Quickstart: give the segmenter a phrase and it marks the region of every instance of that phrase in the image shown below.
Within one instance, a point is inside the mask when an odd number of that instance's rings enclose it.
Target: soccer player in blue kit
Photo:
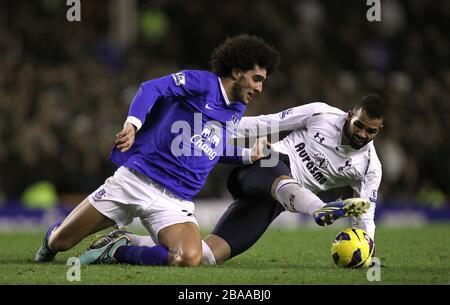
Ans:
[[[229,38],[213,51],[210,62],[213,72],[193,70],[186,70],[142,83],[130,106],[128,116],[121,132],[117,133],[116,144],[109,158],[119,166],[114,175],[76,207],[64,221],[53,224],[46,233],[42,244],[35,257],[35,262],[51,262],[57,253],[71,249],[87,236],[110,227],[128,225],[137,216],[149,232],[156,245],[152,247],[128,246],[129,239],[122,236],[98,251],[90,251],[80,257],[82,264],[111,261],[135,264],[156,265],[197,266],[202,260],[202,248],[207,245],[201,240],[192,200],[204,184],[209,173],[217,162],[246,164],[260,157],[256,148],[250,149],[232,148],[233,154],[229,154],[228,140],[235,130],[248,104],[255,94],[261,93],[263,81],[276,70],[280,60],[279,53],[260,38],[244,34]]]

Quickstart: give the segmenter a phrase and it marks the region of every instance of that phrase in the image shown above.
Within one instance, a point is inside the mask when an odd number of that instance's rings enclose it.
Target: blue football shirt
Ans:
[[[217,75],[207,71],[185,70],[177,73],[142,83],[130,106],[127,120],[137,127],[137,131],[134,144],[127,152],[123,153],[114,146],[110,158],[114,163],[131,168],[147,176],[180,197],[190,201],[200,190],[204,184],[209,173],[220,159],[229,163],[242,162],[242,157],[237,156],[237,150],[234,148],[234,156],[228,157],[230,149],[227,144],[238,124],[245,110],[245,104],[239,101],[235,102],[229,101]]]

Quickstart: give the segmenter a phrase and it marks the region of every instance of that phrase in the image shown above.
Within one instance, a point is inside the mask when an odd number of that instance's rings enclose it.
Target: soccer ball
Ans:
[[[375,248],[375,244],[371,237],[364,231],[360,229],[353,229],[349,228],[339,233],[336,237],[331,247],[331,254],[335,263],[338,267],[349,268],[366,268],[370,266],[372,256]]]

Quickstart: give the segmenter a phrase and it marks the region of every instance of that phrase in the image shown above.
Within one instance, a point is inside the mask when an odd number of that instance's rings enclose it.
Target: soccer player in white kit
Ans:
[[[383,118],[386,105],[382,98],[374,94],[368,94],[348,113],[324,103],[313,103],[289,109],[280,113],[253,117],[243,117],[238,127],[237,137],[260,136],[277,131],[292,131],[281,141],[270,145],[272,155],[276,155],[280,158],[275,166],[266,167],[263,162],[269,157],[256,161],[251,165],[235,167],[228,180],[228,187],[235,200],[221,218],[212,233],[204,239],[208,247],[203,248],[203,264],[221,263],[245,251],[259,239],[273,220],[283,211],[299,212],[311,215],[319,225],[329,225],[339,218],[347,216],[357,216],[352,218],[352,226],[364,230],[373,238],[375,231],[374,216],[378,189],[381,181],[381,165],[372,141],[383,127]],[[354,197],[358,197],[326,204],[315,194],[319,192],[350,185],[354,192]],[[131,233],[116,231],[109,235],[126,234],[137,244],[152,243],[149,239],[142,238]],[[99,240],[104,243],[108,236]]]
[[[382,127],[386,103],[381,97],[375,94],[368,94],[348,113],[324,103],[313,103],[289,109],[277,114],[243,118],[239,124],[238,136],[254,135],[259,131],[270,131],[270,126],[278,127],[279,131],[293,131],[281,141],[271,144],[271,150],[280,154],[280,161],[275,167],[265,168],[260,165],[261,159],[250,166],[237,168],[230,176],[228,186],[235,200],[219,221],[212,234],[205,239],[214,254],[214,259],[210,258],[209,263],[222,262],[243,252],[256,242],[275,218],[283,211],[299,212],[312,215],[319,225],[330,225],[335,219],[345,216],[342,206],[366,210],[365,202],[353,198],[326,205],[315,193],[349,185],[354,191],[354,197],[359,197],[369,204],[367,212],[352,218],[352,226],[366,231],[373,239],[375,232],[374,218],[378,189],[381,183],[382,169],[372,140],[376,137]],[[267,177],[256,183],[251,184],[244,181],[263,176]],[[253,217],[261,217],[264,221],[252,221]],[[349,211],[349,214],[360,214],[356,211]],[[270,186],[270,198],[267,193]],[[260,200],[251,200],[252,196]],[[240,233],[237,237],[237,232],[250,232]]]

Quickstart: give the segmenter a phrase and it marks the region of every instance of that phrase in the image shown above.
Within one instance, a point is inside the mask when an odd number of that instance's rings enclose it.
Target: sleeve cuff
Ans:
[[[128,116],[126,122],[128,122],[135,126],[136,128],[136,133],[142,126],[142,122],[137,118],[133,116]]]

